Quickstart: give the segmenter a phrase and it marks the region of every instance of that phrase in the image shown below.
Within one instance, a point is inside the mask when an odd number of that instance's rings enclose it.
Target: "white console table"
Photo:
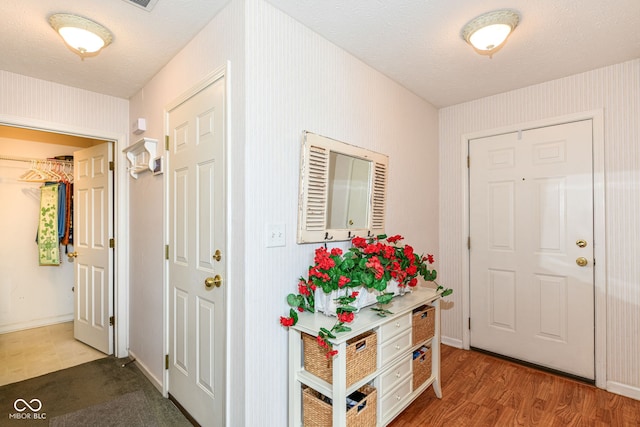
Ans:
[[[302,332],[316,337],[321,326],[330,330],[337,319],[320,313],[300,313],[297,324],[289,328],[289,427],[302,427],[302,385],[308,386],[336,402],[342,402],[333,406],[333,427],[342,427],[346,426],[346,397],[367,383],[372,384],[377,389],[377,425],[386,426],[427,388],[432,385],[437,398],[442,398],[440,371],[440,294],[429,288],[419,287],[411,292],[395,298],[385,307],[393,313],[382,318],[369,307],[361,309],[353,322],[347,325],[353,329],[349,332],[336,334],[338,338],[331,340],[338,353],[333,360],[333,379],[331,384],[304,370]],[[374,329],[377,334],[377,366],[374,372],[351,385],[346,387],[346,346],[347,340]],[[435,308],[435,332],[433,337],[417,344],[412,341],[412,310],[428,303]],[[431,377],[414,390],[413,386],[412,356],[414,351],[424,345],[431,347]]]

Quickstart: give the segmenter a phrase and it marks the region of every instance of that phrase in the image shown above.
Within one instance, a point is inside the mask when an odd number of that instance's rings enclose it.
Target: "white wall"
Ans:
[[[598,109],[604,109],[605,147],[606,248],[607,326],[607,388],[640,399],[640,337],[637,332],[640,325],[640,244],[638,240],[640,227],[640,58],[628,62],[446,108],[440,109],[440,247],[442,258],[441,278],[444,283],[457,290],[451,297],[454,303],[452,309],[443,313],[443,335],[461,341],[464,328],[461,291],[463,256],[467,237],[462,235],[464,220],[461,138],[463,134],[510,125]]]
[[[42,183],[21,181],[20,177],[30,169],[30,163],[4,160],[0,160],[0,199],[5,207],[0,210],[0,224],[4,224],[0,243],[0,322],[0,333],[8,332],[72,320],[74,308],[73,299],[74,274],[73,264],[68,262],[64,252],[64,246],[59,247],[61,264],[57,266],[40,266],[35,238],[38,225],[40,205],[40,187]],[[75,147],[39,142],[0,138],[0,155],[38,159],[44,159],[58,155],[72,155]]]
[[[438,239],[438,149],[437,110],[405,89],[261,0],[248,0],[246,14],[246,85],[246,236],[245,243],[246,293],[245,297],[247,361],[246,372],[246,426],[281,425],[287,425],[287,333],[278,323],[279,316],[289,313],[285,295],[295,291],[298,277],[307,273],[317,244],[299,245],[295,244],[301,133],[306,130],[390,155],[387,231],[406,235],[406,241],[420,250],[437,253]],[[265,248],[266,226],[270,223],[285,223],[286,247]]]

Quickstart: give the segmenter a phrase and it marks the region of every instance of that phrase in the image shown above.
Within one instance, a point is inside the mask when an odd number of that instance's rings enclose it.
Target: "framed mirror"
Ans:
[[[388,156],[305,131],[303,137],[301,156],[297,243],[305,243],[349,240],[356,236],[367,237],[384,233],[385,221]]]

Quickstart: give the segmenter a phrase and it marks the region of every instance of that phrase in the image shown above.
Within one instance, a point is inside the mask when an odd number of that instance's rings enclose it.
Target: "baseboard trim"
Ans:
[[[145,364],[140,361],[133,351],[129,351],[129,358],[134,360],[134,364],[138,367],[143,374],[159,391],[162,395],[162,382],[157,379],[151,372]]]
[[[4,325],[0,325],[0,334],[14,332],[46,326],[73,321],[74,316],[72,312],[71,314],[69,314],[40,319],[35,320]]]
[[[637,400],[640,400],[640,388],[612,381],[607,381],[606,390],[612,393],[618,394],[627,397]]]
[[[443,336],[442,338],[441,336],[441,343],[449,346],[461,349],[463,349],[463,344],[462,340]]]

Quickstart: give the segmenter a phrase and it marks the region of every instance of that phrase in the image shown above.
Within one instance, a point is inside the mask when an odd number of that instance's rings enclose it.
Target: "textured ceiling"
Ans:
[[[640,57],[640,0],[538,0],[534,1],[478,0],[266,0],[302,23],[438,107],[451,105]],[[225,6],[229,0],[159,0],[150,13],[122,0],[0,0],[0,69],[37,78],[124,98],[132,96]],[[114,42],[97,56],[83,61],[69,50],[48,24],[48,15],[61,12],[79,14],[103,24],[114,33]],[[516,9],[521,15],[521,22],[502,50],[490,58],[476,54],[459,36],[464,24],[480,14],[501,8]]]
[[[451,105],[551,80],[640,57],[640,0],[538,0],[532,1],[482,0],[267,0],[272,4],[331,41],[438,107]],[[478,15],[502,8],[517,10],[521,16],[520,23],[505,46],[491,58],[477,54],[459,37],[462,27]]]
[[[150,12],[123,0],[0,0],[0,69],[16,73],[127,99],[134,94],[146,83],[202,29],[229,0],[159,0]],[[114,34],[114,42],[97,56],[83,60],[64,45],[61,39],[48,23],[48,17],[55,13],[71,13],[80,15],[100,23]]]

